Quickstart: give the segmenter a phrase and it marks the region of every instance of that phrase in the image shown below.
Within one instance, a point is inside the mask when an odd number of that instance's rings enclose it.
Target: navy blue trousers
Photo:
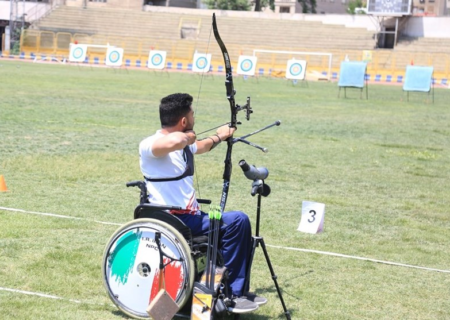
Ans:
[[[232,294],[236,296],[242,296],[244,288],[245,281],[247,274],[247,265],[250,257],[251,249],[251,227],[249,219],[245,213],[238,211],[231,211],[222,213],[222,222],[220,230],[220,234],[219,249],[223,256],[225,265],[229,273],[229,283]],[[200,215],[191,215],[185,214],[177,215],[187,226],[191,228],[193,236],[207,235],[210,223],[208,215],[205,212]]]

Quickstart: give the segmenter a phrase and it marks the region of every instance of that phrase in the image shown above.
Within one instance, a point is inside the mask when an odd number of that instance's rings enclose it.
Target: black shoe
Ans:
[[[241,297],[242,298],[244,298],[255,303],[259,306],[265,305],[268,301],[265,297],[259,296],[256,295],[256,294],[249,292],[246,295]]]
[[[229,312],[239,314],[252,312],[258,309],[258,305],[256,303],[249,300],[244,297],[233,297],[231,300],[231,304],[227,309]]]

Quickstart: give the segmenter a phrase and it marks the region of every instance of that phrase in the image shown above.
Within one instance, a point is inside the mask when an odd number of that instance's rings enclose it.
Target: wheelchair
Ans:
[[[202,274],[207,265],[206,252],[208,248],[208,236],[193,237],[190,228],[179,219],[167,211],[182,209],[174,206],[161,206],[148,203],[148,196],[145,181],[134,181],[127,183],[127,187],[138,187],[140,191],[140,204],[135,208],[133,220],[117,229],[109,240],[103,253],[102,268],[103,283],[110,298],[121,311],[132,318],[141,319],[151,319],[146,309],[159,292],[162,251],[164,255],[164,268],[165,290],[180,308],[176,317],[189,318],[192,301],[194,282],[199,282]],[[224,265],[223,257],[219,253],[216,264],[220,267]],[[208,204],[212,201],[199,199],[199,203]],[[216,318],[222,318],[223,310],[221,314],[217,313]],[[225,282],[222,287],[226,291],[227,286]]]

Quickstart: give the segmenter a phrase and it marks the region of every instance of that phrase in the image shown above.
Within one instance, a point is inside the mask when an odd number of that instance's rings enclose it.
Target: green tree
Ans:
[[[264,8],[269,7],[273,12],[275,9],[275,0],[255,0],[255,11],[261,11],[263,7]]]
[[[317,5],[316,0],[298,0],[302,7],[302,13],[317,13],[316,11],[316,7]]]
[[[366,6],[366,4],[361,0],[350,0],[348,4],[348,11],[350,14],[354,14],[356,13],[355,10],[357,8],[365,8]],[[361,13],[360,11],[359,13]]]
[[[233,10],[238,11],[250,11],[252,6],[251,7],[252,1],[246,0],[204,0],[204,4],[205,3],[209,9]],[[269,7],[273,11],[275,8],[275,0],[253,0],[255,6],[254,11],[260,11],[264,8]]]
[[[251,9],[250,2],[247,0],[205,0],[205,3],[209,9],[231,10],[240,11],[248,11]]]

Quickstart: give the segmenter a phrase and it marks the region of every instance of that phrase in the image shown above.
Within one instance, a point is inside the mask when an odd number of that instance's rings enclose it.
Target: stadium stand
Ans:
[[[211,31],[211,16],[196,14],[192,11],[182,12],[170,12],[158,11],[152,12],[136,11],[113,8],[85,8],[62,6],[26,30],[22,38],[21,50],[26,56],[43,54],[50,55],[68,56],[69,44],[75,42],[89,44],[114,45],[124,48],[125,58],[130,66],[137,65],[144,66],[150,49],[167,50],[167,63],[186,69],[196,51],[212,53],[212,68],[217,70],[223,63],[220,50],[215,41]],[[412,63],[426,65],[434,64],[436,74],[448,78],[449,66],[450,38],[445,43],[440,39],[413,39],[401,38],[396,49],[376,49],[376,37],[373,31],[362,28],[348,28],[342,25],[328,25],[318,21],[308,21],[221,16],[218,20],[221,37],[227,46],[232,61],[236,63],[240,54],[252,55],[254,49],[302,52],[314,52],[333,53],[332,72],[338,72],[341,62],[345,59],[360,61],[364,50],[372,50],[372,61],[368,65],[368,72],[382,81],[389,75],[394,78],[404,73],[406,65]],[[327,73],[328,61],[325,57],[310,55],[287,55],[275,54],[258,54],[258,68],[263,69],[264,73],[285,70],[287,60],[294,57],[308,60],[308,69],[323,73]],[[105,50],[91,47],[88,51],[89,60],[103,61]]]

